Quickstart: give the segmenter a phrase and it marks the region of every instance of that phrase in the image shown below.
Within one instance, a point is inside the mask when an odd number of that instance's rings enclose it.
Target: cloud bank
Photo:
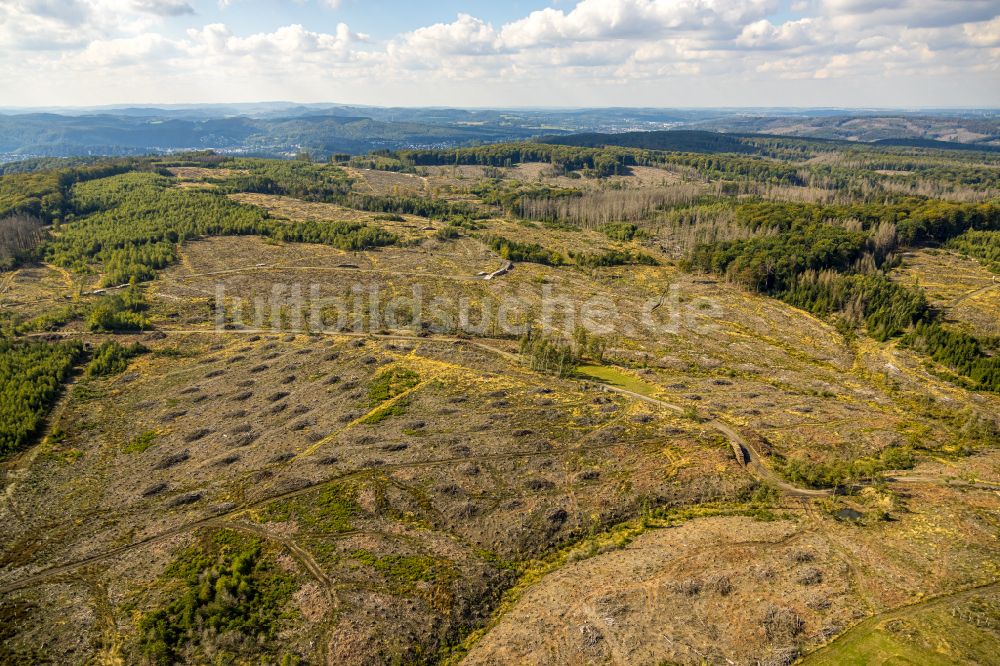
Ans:
[[[223,22],[204,22],[198,2],[183,0],[4,0],[0,5],[0,74],[8,84],[0,104],[13,105],[242,101],[281,99],[408,105],[431,104],[469,105],[852,106],[1000,106],[1000,0],[793,0],[644,0],[583,0],[570,7],[561,2],[499,25],[470,14],[459,14],[452,21],[419,26],[385,40],[374,40],[343,23],[323,31],[298,22],[240,34]],[[342,4],[336,0],[310,0],[333,15]],[[240,0],[211,0],[226,12],[239,10]]]

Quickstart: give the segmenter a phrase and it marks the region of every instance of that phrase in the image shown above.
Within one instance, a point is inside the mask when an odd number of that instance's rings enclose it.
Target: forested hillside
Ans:
[[[787,143],[791,141],[786,137],[779,139],[776,135],[758,134],[723,133],[701,130],[667,130],[659,131],[624,132],[611,134],[583,133],[564,136],[541,137],[540,142],[564,145],[586,147],[619,146],[655,150],[694,152],[705,152],[756,153],[771,140]],[[988,153],[1000,151],[1000,146],[989,144],[972,144],[916,138],[885,138],[870,142],[875,146],[906,147],[946,150],[958,150],[979,151]],[[845,150],[858,146],[856,141],[817,138],[813,136],[802,137],[801,142],[816,145],[825,145],[829,149]]]
[[[397,148],[418,145],[459,145],[474,142],[518,139],[532,136],[530,130],[496,124],[485,126],[429,123],[416,120],[408,121],[380,120],[365,116],[316,112],[291,116],[251,117],[247,116],[189,117],[164,111],[152,116],[129,114],[74,115],[44,114],[0,115],[0,154],[51,157],[97,154],[112,156],[140,155],[161,151],[212,149],[255,155],[286,155],[307,150],[325,156],[338,152],[363,153],[386,146]]]
[[[236,154],[285,157],[305,150],[325,159],[335,153],[363,154],[373,150],[472,145],[542,137],[542,141],[593,147],[612,145],[659,150],[753,153],[754,136],[822,138],[844,150],[858,140],[880,145],[963,150],[999,150],[1000,126],[995,113],[969,110],[930,115],[902,112],[883,114],[859,111],[849,115],[810,110],[739,111],[730,109],[484,109],[383,107],[312,104],[262,103],[174,107],[123,107],[94,110],[6,110],[0,113],[0,162],[8,159],[90,155],[121,156],[185,150],[212,149]],[[949,139],[966,135],[972,139],[964,144]]]

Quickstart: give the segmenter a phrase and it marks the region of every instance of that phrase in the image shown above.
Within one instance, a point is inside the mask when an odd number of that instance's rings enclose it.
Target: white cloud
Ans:
[[[840,25],[861,28],[868,26],[906,26],[914,28],[944,27],[993,19],[1000,11],[1000,4],[995,0],[823,0],[822,10]]]
[[[281,27],[270,33],[260,33],[242,37],[233,35],[224,24],[210,24],[200,30],[194,29],[188,31],[188,41],[178,45],[192,54],[203,54],[258,57],[264,59],[276,55],[292,56],[322,53],[333,54],[339,57],[347,54],[351,44],[365,40],[366,36],[353,33],[345,23],[339,23],[334,34],[312,32],[297,24]]]
[[[977,23],[972,23],[962,26],[963,31],[970,45],[981,47],[995,47],[1000,46],[1000,16],[989,21]]]
[[[342,0],[317,0],[318,4],[329,9],[336,10],[342,6]],[[217,0],[218,7],[221,9],[226,9],[234,4],[239,0]],[[292,0],[298,4],[304,4],[307,0]],[[277,0],[277,2],[282,3],[286,2],[288,0]]]
[[[467,14],[459,14],[455,22],[445,24],[440,23],[418,29],[403,36],[399,48],[429,55],[471,55],[495,52],[499,48],[498,36],[492,25]]]
[[[738,33],[741,25],[748,21],[763,18],[777,8],[776,0],[583,0],[569,13],[551,8],[535,11],[525,18],[505,25],[501,33],[503,43],[511,47],[527,47],[585,40],[598,40],[656,38],[687,31],[707,31],[724,34]]]
[[[2,0],[0,4],[0,41],[7,49],[28,48],[33,50],[76,48],[84,48],[89,41],[106,38],[140,34],[152,28],[166,16],[189,13],[190,5],[183,0]]]
[[[41,94],[55,100],[77,88],[95,96],[101,88],[85,82],[107,81],[114,94],[135,94],[147,89],[196,101],[198,94],[236,99],[262,98],[272,89],[275,97],[320,100],[345,99],[350,89],[387,96],[389,102],[472,104],[464,92],[478,88],[496,96],[492,104],[511,103],[510,95],[497,92],[504,85],[520,96],[518,103],[569,103],[565,91],[580,92],[580,103],[609,103],[595,91],[615,88],[614,104],[649,103],[651,98],[678,104],[678,94],[697,88],[705,97],[683,101],[695,105],[743,89],[753,95],[781,84],[793,97],[796,81],[857,81],[859,91],[879,99],[898,88],[898,103],[927,98],[935,85],[956,89],[956,80],[972,81],[967,99],[992,99],[1000,105],[1000,0],[795,0],[792,19],[779,19],[780,0],[582,0],[570,8],[549,7],[499,25],[465,12],[452,21],[420,26],[378,43],[342,24],[321,29],[301,21],[250,32],[200,20],[196,11],[210,1],[224,7],[238,0],[0,0],[0,69],[9,97],[19,94],[43,71],[51,82]],[[305,4],[338,8],[341,0],[294,0],[289,11]],[[862,103],[860,98],[839,100],[841,104]]]
[[[154,60],[162,60],[178,54],[179,50],[174,43],[157,34],[148,33],[131,37],[107,40],[93,40],[79,56],[79,61],[89,66],[108,67],[126,65],[133,65],[138,62],[147,63]]]
[[[185,0],[133,0],[132,5],[137,11],[146,12],[162,16],[176,16],[195,13],[193,7]]]
[[[765,19],[746,25],[735,42],[737,47],[749,49],[792,49],[819,43],[822,39],[817,20],[808,18],[793,21],[789,21],[777,26]]]

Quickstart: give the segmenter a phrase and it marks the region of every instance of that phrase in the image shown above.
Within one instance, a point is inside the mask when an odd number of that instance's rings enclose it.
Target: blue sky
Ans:
[[[224,22],[236,30],[250,32],[266,31],[276,25],[302,23],[316,30],[334,30],[338,22],[346,22],[351,28],[380,40],[388,40],[396,35],[428,25],[453,21],[460,13],[470,14],[498,26],[527,16],[530,12],[548,7],[572,8],[573,2],[520,1],[506,2],[483,0],[406,1],[402,0],[341,0],[335,9],[322,2],[309,2],[305,0],[233,0],[229,6],[223,8],[214,0],[201,0],[189,3],[203,23]],[[797,16],[790,8],[791,0],[783,0],[772,15],[776,21],[784,21]],[[171,31],[179,35],[191,22],[191,15],[184,14],[169,21]]]
[[[561,7],[574,3],[558,2],[491,2],[484,0],[411,1],[395,0],[342,0],[333,7],[323,1],[309,0],[231,0],[223,5],[216,0],[191,0],[184,3],[194,11],[163,17],[162,33],[179,37],[191,26],[222,22],[238,33],[268,32],[277,26],[299,23],[317,31],[333,32],[339,23],[345,22],[355,31],[369,35],[374,39],[387,41],[399,34],[432,24],[452,22],[461,13],[474,15],[497,25],[516,20],[536,10],[551,6]]]
[[[394,0],[342,0],[338,8],[332,11],[321,3],[309,2],[276,2],[272,0],[243,0],[227,10],[219,11],[215,2],[198,3],[199,10],[220,20],[227,19],[234,25],[240,24],[251,30],[265,29],[271,25],[293,22],[302,22],[318,29],[324,27],[331,30],[341,20],[359,32],[366,33],[377,39],[389,39],[400,33],[428,25],[452,21],[461,13],[471,14],[498,25],[525,16],[531,11],[549,6],[546,2],[510,2],[478,0],[454,0],[438,2]]]
[[[0,0],[0,106],[261,101],[274,100],[409,105],[492,106],[526,105],[543,106],[1000,106],[1000,0],[521,0],[516,2],[361,0]]]

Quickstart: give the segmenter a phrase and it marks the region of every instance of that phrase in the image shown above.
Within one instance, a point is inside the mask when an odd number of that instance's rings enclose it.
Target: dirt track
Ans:
[[[992,282],[982,287],[966,293],[953,300],[947,307],[954,307],[966,300],[1000,285],[996,282]]]
[[[705,423],[722,434],[737,448],[742,451],[745,457],[745,467],[756,476],[792,496],[807,498],[824,497],[832,494],[831,490],[821,490],[802,488],[791,484],[784,480],[764,463],[762,454],[732,428],[718,419],[714,419]],[[604,385],[603,390],[624,395],[652,404],[659,406],[678,414],[683,414],[685,410],[680,406],[621,388]]]

